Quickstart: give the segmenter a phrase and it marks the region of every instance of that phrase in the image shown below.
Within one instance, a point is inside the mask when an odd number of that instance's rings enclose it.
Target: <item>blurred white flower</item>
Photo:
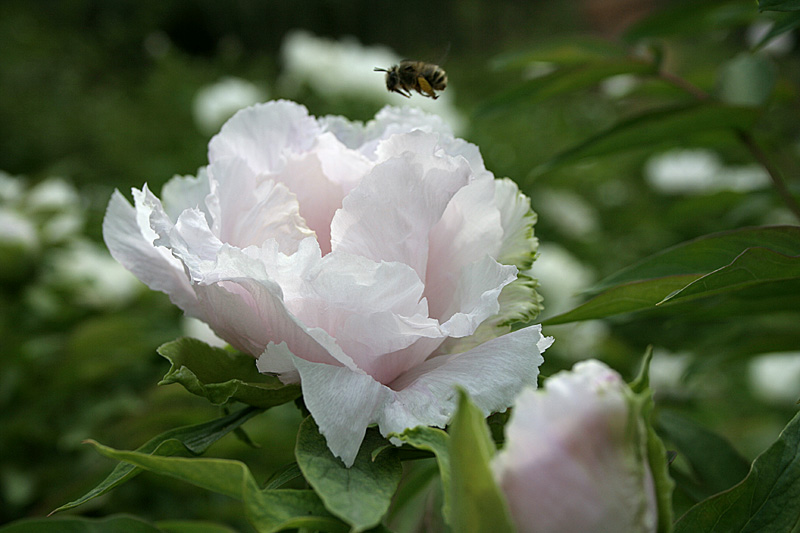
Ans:
[[[351,36],[336,40],[318,37],[301,29],[286,34],[281,49],[282,60],[284,69],[280,81],[281,86],[292,95],[300,86],[306,85],[319,95],[340,98],[366,99],[377,104],[407,105],[419,108],[442,117],[455,134],[462,133],[466,125],[465,118],[452,104],[454,90],[450,85],[436,101],[416,94],[407,100],[401,96],[387,91],[384,73],[374,71],[374,67],[387,68],[400,62],[403,58],[389,48],[381,45],[364,46]]]
[[[539,280],[541,286],[537,289],[543,297],[547,316],[552,316],[570,309],[579,303],[578,294],[589,287],[596,277],[591,268],[583,264],[561,245],[547,242],[541,242],[539,248],[539,254],[531,269],[535,278]]]
[[[577,194],[567,191],[551,189],[538,190],[535,196],[537,212],[558,226],[561,231],[570,237],[583,238],[597,231],[600,226],[599,217],[596,209]]]
[[[772,39],[764,46],[759,50],[771,55],[778,56],[785,55],[791,51],[795,44],[795,38],[792,31],[788,31]],[[774,21],[761,19],[756,21],[747,28],[746,35],[746,40],[749,47],[752,48],[758,44],[768,33],[774,26]]]
[[[571,371],[560,372],[547,379],[540,390],[526,389],[518,396],[506,430],[506,446],[494,459],[492,465],[498,484],[506,497],[512,517],[520,533],[615,532],[655,532],[657,527],[657,507],[654,483],[647,457],[647,432],[637,400],[619,375],[598,360],[588,360],[576,364]]]
[[[107,250],[88,240],[77,240],[68,244],[66,248],[55,250],[48,260],[49,267],[45,277],[45,284],[64,290],[72,296],[72,301],[76,304],[93,308],[117,308],[124,305],[143,289],[143,285],[137,278],[111,257]]]
[[[621,74],[607,78],[600,83],[600,90],[607,96],[613,98],[622,98],[630,93],[639,85],[639,81],[637,77],[631,74]]]
[[[564,361],[574,362],[586,359],[588,354],[598,354],[601,350],[603,345],[609,337],[610,329],[607,323],[601,320],[587,320],[573,323],[545,326],[545,333],[558,339],[549,353],[551,359],[557,357]],[[544,306],[547,307],[547,299]]]
[[[800,352],[777,352],[759,356],[750,362],[748,371],[750,385],[754,395],[765,401],[777,404],[792,405],[800,399]]]
[[[24,187],[24,182],[19,178],[0,170],[0,205],[4,205],[16,201],[20,199],[23,193]]]
[[[38,248],[39,242],[35,225],[30,220],[14,210],[8,209],[0,206],[0,245],[5,246],[14,246],[26,251],[32,251]]]
[[[712,151],[704,149],[676,149],[651,157],[645,165],[645,179],[653,189],[666,194],[705,194],[727,190],[739,192],[745,192],[765,187],[769,185],[769,177],[765,170],[758,165],[725,166],[718,155]]]
[[[691,361],[691,354],[687,353],[674,353],[659,347],[655,347],[649,368],[650,384],[653,390],[660,392],[667,390],[674,390],[679,389],[682,385],[683,378]]]
[[[31,188],[27,194],[26,203],[27,207],[33,211],[70,211],[78,209],[83,205],[78,192],[75,187],[60,178],[48,178]]]
[[[225,77],[214,83],[201,88],[195,96],[193,103],[193,117],[199,129],[206,134],[215,133],[236,111],[268,99],[267,91],[244,79],[233,77]]]

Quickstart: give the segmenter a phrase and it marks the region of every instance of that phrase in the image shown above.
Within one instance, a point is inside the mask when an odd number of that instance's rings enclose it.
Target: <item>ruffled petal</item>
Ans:
[[[148,225],[142,226],[140,220],[146,224],[149,217],[149,208],[144,205],[134,209],[119,191],[115,191],[108,205],[103,223],[103,234],[105,242],[112,256],[121,264],[152,289],[166,293],[172,302],[188,314],[194,314],[197,310],[197,299],[180,262],[164,248],[154,246],[153,242],[157,236]]]
[[[222,128],[219,134],[213,137],[209,144],[209,162],[213,163],[218,160],[231,157],[244,160],[256,174],[261,174],[277,171],[283,168],[288,154],[306,152],[314,143],[321,131],[315,119],[309,115],[305,107],[293,102],[280,100],[255,105],[237,112]]]
[[[454,194],[468,183],[471,177],[470,169],[464,160],[435,155],[437,136],[417,131],[403,136],[395,136],[395,152],[399,155],[377,165],[343,201],[343,207],[334,216],[331,229],[332,249],[363,256],[376,261],[395,261],[410,265],[423,280],[427,262],[429,233],[441,216]]]
[[[201,168],[196,176],[176,176],[169,180],[162,188],[160,198],[166,212],[171,219],[176,220],[182,211],[186,209],[201,209],[211,222],[211,214],[206,205],[206,199],[210,192],[210,186],[206,168]]]

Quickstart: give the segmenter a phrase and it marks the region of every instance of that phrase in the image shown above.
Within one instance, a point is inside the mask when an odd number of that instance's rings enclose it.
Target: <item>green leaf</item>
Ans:
[[[560,40],[550,41],[530,50],[509,52],[497,56],[491,60],[490,67],[494,70],[500,70],[521,69],[529,66],[533,63],[551,63],[562,66],[583,64],[591,62],[613,59],[621,59],[626,56],[626,51],[621,47],[606,40],[577,35]]]
[[[137,449],[139,453],[165,456],[178,455],[201,455],[214,443],[227,434],[235,430],[248,420],[264,410],[248,407],[221,418],[200,424],[173,429],[156,436]],[[109,475],[99,484],[83,496],[54,510],[51,514],[76,507],[108,492],[140,473],[140,469],[130,464],[122,463],[117,465]]]
[[[706,235],[674,246],[652,255],[606,278],[590,289],[589,293],[596,293],[625,283],[668,276],[707,273],[730,263],[745,249],[753,247],[764,247],[781,254],[790,255],[800,254],[800,226],[764,226],[745,228]]]
[[[733,488],[697,504],[679,519],[675,528],[676,533],[687,533],[701,531],[710,533],[733,532],[792,531],[800,522],[800,412],[784,429],[776,442],[755,460],[746,478]]]
[[[542,321],[542,325],[552,325],[601,318],[621,314],[653,309],[667,296],[683,288],[702,275],[692,274],[659,278],[630,283],[614,287],[593,298],[571,310]]]
[[[105,533],[117,531],[128,533],[163,533],[163,531],[155,526],[136,517],[121,515],[98,519],[94,519],[78,517],[48,518],[39,518],[22,520],[0,527],[0,532],[5,533]]]
[[[442,512],[446,522],[452,524],[451,483],[450,477],[451,473],[449,445],[449,435],[441,429],[424,426],[407,429],[401,434],[392,435],[418,449],[433,452],[437,461],[440,473],[444,497]]]
[[[494,480],[490,465],[495,449],[481,410],[471,402],[464,391],[459,391],[459,405],[450,428],[450,452],[452,508],[452,524],[454,531],[469,533],[491,531],[497,533],[515,532],[505,498]]]
[[[800,226],[773,226],[749,228],[714,234],[683,243],[658,253],[607,278],[591,289],[590,293],[603,292],[574,309],[543,321],[549,325],[597,318],[679,304],[695,299],[723,296],[732,300],[745,298],[752,309],[761,302],[774,310],[793,307],[794,303],[787,295],[796,294],[795,286],[800,282]],[[725,304],[723,299],[717,306]]]
[[[682,486],[684,490],[702,499],[727,489],[740,482],[748,474],[749,464],[731,445],[727,440],[687,418],[668,411],[661,411],[658,417],[657,425],[661,434],[672,443],[687,461],[694,475],[693,483],[691,487]]]
[[[673,143],[677,140],[688,139],[698,133],[722,130],[749,130],[761,113],[758,108],[735,106],[711,102],[702,102],[689,105],[648,112],[617,124],[574,147],[556,156],[532,171],[537,175],[550,171],[556,168],[585,158],[602,156],[633,149],[665,143]]]
[[[777,77],[775,66],[770,59],[762,55],[756,55],[748,53],[743,53],[725,63],[721,68],[715,90],[716,98],[731,105],[752,106],[759,106],[765,104],[773,92]]]
[[[354,527],[353,531],[363,531],[378,524],[387,511],[402,476],[402,466],[397,458],[393,447],[381,452],[372,460],[373,451],[386,446],[387,442],[374,428],[368,431],[353,465],[349,469],[329,451],[324,437],[310,416],[301,423],[297,438],[296,453],[297,462],[306,480],[315,490],[329,511]]]
[[[165,521],[158,521],[156,524],[160,531],[167,533],[237,533],[236,530],[228,526],[204,521],[190,520],[169,520]]]
[[[236,401],[257,407],[266,408],[282,404],[291,401],[300,396],[300,387],[296,385],[283,385],[277,377],[259,373],[256,367],[255,360],[252,356],[209,346],[201,341],[190,338],[182,338],[165,344],[158,348],[158,353],[170,361],[172,366],[159,384],[181,383],[190,393],[205,397],[214,404],[221,405]]]
[[[625,33],[624,40],[630,43],[645,39],[678,35],[702,35],[718,30],[733,29],[748,23],[752,20],[754,13],[750,3],[737,0],[708,0],[701,2],[693,0],[678,2],[672,2],[669,7],[655,11],[654,14],[632,25]]]
[[[525,81],[490,99],[475,114],[479,116],[506,111],[519,103],[524,103],[529,105],[536,104],[558,95],[594,86],[609,77],[621,74],[637,74],[642,75],[655,74],[656,68],[653,63],[632,59],[623,59],[599,61],[587,64],[582,64],[561,68],[547,75]]]
[[[348,527],[328,513],[319,498],[313,491],[299,490],[261,490],[246,465],[242,462],[222,459],[165,457],[144,454],[137,452],[117,450],[89,441],[100,453],[110,458],[130,463],[143,469],[182,480],[207,490],[222,494],[243,502],[248,521],[261,533],[269,533],[291,528],[305,528],[341,532],[348,531]]]
[[[787,256],[766,248],[759,247],[746,249],[729,264],[703,276],[666,297],[664,303],[681,299],[702,297],[780,281],[800,280],[800,255]]]
[[[800,0],[758,0],[759,12],[767,11],[800,11]]]

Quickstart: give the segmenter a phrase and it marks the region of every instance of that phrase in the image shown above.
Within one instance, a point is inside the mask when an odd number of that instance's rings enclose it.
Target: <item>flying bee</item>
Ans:
[[[386,86],[388,91],[398,93],[408,98],[411,96],[411,89],[415,90],[422,95],[437,99],[438,95],[434,91],[443,91],[447,85],[447,74],[440,66],[420,61],[403,60],[398,64],[387,69],[375,67],[374,71],[385,72]]]

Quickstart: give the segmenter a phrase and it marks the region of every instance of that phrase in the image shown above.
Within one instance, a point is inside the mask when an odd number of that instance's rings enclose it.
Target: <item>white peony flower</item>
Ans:
[[[724,191],[746,192],[768,187],[770,182],[768,173],[760,165],[725,166],[718,155],[712,151],[704,149],[679,149],[668,151],[650,158],[645,165],[645,178],[655,191],[667,194],[708,194]]]
[[[760,355],[749,362],[748,375],[751,388],[755,396],[769,403],[793,406],[800,398],[800,352],[778,352]]]
[[[518,398],[506,431],[506,446],[495,458],[492,465],[499,485],[507,498],[512,517],[520,532],[554,533],[585,532],[656,532],[657,510],[654,483],[647,459],[645,426],[639,415],[630,390],[617,373],[598,361],[588,360],[576,364],[571,371],[558,373],[546,380],[543,390],[524,390]]]
[[[232,77],[226,77],[213,84],[205,86],[198,91],[194,98],[192,111],[195,122],[203,133],[211,134],[215,132],[234,114],[239,110],[265,100],[267,96],[265,91],[251,82],[240,78]]]
[[[497,180],[485,169],[477,147],[454,137],[440,118],[409,108],[385,108],[367,125],[351,123],[339,117],[314,118],[300,105],[278,100],[237,113],[209,143],[209,165],[195,177],[177,177],[166,184],[159,199],[146,187],[133,191],[134,208],[117,191],[111,199],[104,223],[104,236],[112,255],[153,289],[164,291],[187,315],[207,322],[218,336],[240,350],[255,356],[261,372],[277,374],[284,382],[300,382],[305,402],[334,454],[351,466],[368,425],[377,423],[383,435],[419,425],[446,426],[456,406],[455,385],[465,388],[486,413],[506,409],[523,386],[535,386],[542,352],[553,340],[542,336],[538,325],[509,332],[512,321],[529,321],[539,310],[534,280],[517,272],[530,267],[537,243],[531,232],[535,217],[526,198],[511,180]],[[491,340],[473,347],[472,336]]]

